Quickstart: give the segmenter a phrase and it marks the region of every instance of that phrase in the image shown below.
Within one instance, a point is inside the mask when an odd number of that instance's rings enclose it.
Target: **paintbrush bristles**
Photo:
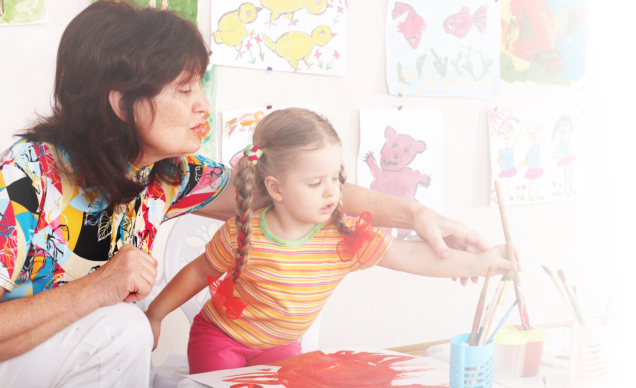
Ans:
[[[557,272],[557,273],[559,277],[564,283],[565,284],[566,282],[565,275],[563,270],[559,269]]]
[[[549,276],[554,276],[553,272],[547,267],[545,265],[541,265],[541,266],[544,270]]]
[[[511,281],[514,276],[514,271],[512,271],[508,273],[505,278],[505,281]]]

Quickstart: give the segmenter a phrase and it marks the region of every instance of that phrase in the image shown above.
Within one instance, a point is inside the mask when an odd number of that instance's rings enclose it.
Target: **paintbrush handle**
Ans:
[[[612,296],[611,294],[608,302],[607,300],[607,309],[605,309],[605,318],[603,318],[603,326],[607,325],[607,320],[609,317],[609,313],[610,309],[612,306],[612,302],[614,299],[614,294],[612,294]]]
[[[578,307],[581,313],[581,317],[582,317],[585,323],[585,325],[589,325],[589,322],[586,315],[585,311],[579,298],[577,293],[575,292],[573,293],[577,303],[577,307]]]
[[[519,310],[523,329],[528,331],[530,328],[529,321],[525,307],[525,302],[523,296],[520,279],[518,271],[516,257],[514,251],[514,247],[508,223],[502,195],[501,196],[500,182],[496,180],[494,182],[499,209],[507,248],[508,259],[513,262],[514,274],[513,280],[514,284],[515,295],[518,301]]]
[[[484,342],[491,337],[494,332],[496,328],[496,323],[500,321],[501,317],[501,306],[496,306],[496,307],[486,336]]]
[[[487,344],[493,341],[497,333],[501,328],[508,318],[511,313],[514,309],[515,305],[519,304],[517,299],[509,309],[492,334],[488,339],[486,343]]]
[[[579,308],[577,304],[576,299],[571,288],[567,285],[568,284],[564,282],[563,281],[564,287],[569,298],[575,313],[577,321],[582,325],[585,325],[585,321],[582,316],[579,310]]]
[[[572,318],[576,319],[577,321],[579,320],[576,316],[576,314],[572,308],[572,304],[568,298],[564,293],[562,296],[561,294],[561,299],[563,299],[563,303],[568,307],[568,310],[570,310],[570,314],[572,314]]]

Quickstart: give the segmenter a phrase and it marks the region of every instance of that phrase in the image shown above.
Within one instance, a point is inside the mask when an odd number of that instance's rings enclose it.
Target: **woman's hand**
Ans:
[[[146,297],[152,289],[156,280],[158,263],[152,256],[130,244],[126,244],[120,248],[113,258],[90,275],[94,285],[99,306],[104,307],[116,304],[122,301],[128,302],[139,301]]]
[[[485,239],[481,236],[461,223],[447,218],[430,209],[420,205],[413,213],[413,221],[414,229],[419,237],[424,240],[429,242],[439,257],[445,258],[449,255],[449,247],[455,249],[462,250],[477,254],[488,250],[489,246]],[[468,278],[461,278],[460,283],[466,287]],[[471,278],[474,284],[478,282],[478,277]],[[454,282],[458,278],[453,278]]]
[[[152,331],[154,339],[153,347],[152,350],[154,351],[157,347],[161,329],[161,320],[159,320],[155,319],[148,311],[145,313],[149,321]]]
[[[505,275],[514,270],[514,263],[508,259],[508,251],[506,245],[498,245],[482,253],[474,260],[476,267],[476,272],[482,277],[486,277],[488,268],[492,265],[490,276]],[[521,270],[521,266],[520,262],[519,253],[515,246],[515,255],[517,262],[517,266],[518,270]]]

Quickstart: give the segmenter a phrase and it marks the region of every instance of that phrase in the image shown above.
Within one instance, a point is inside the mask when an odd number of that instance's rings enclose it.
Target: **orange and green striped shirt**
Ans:
[[[375,237],[364,245],[353,259],[347,262],[339,258],[336,247],[343,237],[332,223],[316,225],[304,238],[293,241],[282,240],[271,234],[265,225],[264,216],[268,208],[254,213],[251,219],[252,231],[250,258],[235,287],[234,295],[242,298],[247,305],[238,319],[230,319],[209,300],[202,310],[204,319],[220,328],[232,338],[249,348],[264,349],[286,345],[298,340],[312,324],[329,297],[342,279],[350,272],[369,268],[377,264],[387,251],[393,238],[376,228]],[[206,255],[212,266],[220,272],[227,272],[234,267],[234,253],[237,248],[237,233],[235,221],[231,219],[221,227],[206,247]],[[345,217],[346,226],[352,227],[357,218]]]

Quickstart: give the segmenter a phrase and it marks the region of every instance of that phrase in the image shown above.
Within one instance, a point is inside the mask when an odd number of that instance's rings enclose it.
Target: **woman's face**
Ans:
[[[564,140],[571,130],[572,129],[570,125],[567,121],[564,121],[560,123],[557,128],[557,132],[561,137]]]
[[[196,152],[200,146],[201,142],[197,134],[205,129],[202,126],[204,119],[203,115],[209,111],[210,106],[201,89],[198,78],[183,83],[186,74],[183,74],[173,82],[165,86],[153,100],[155,109],[154,120],[150,101],[139,102],[135,107],[136,120],[138,124],[143,155],[135,161],[135,165],[140,168],[163,159]]]
[[[511,122],[507,121],[509,122],[504,123],[499,132],[498,135],[503,141],[503,142],[507,144],[513,137],[514,135],[514,129]]]

